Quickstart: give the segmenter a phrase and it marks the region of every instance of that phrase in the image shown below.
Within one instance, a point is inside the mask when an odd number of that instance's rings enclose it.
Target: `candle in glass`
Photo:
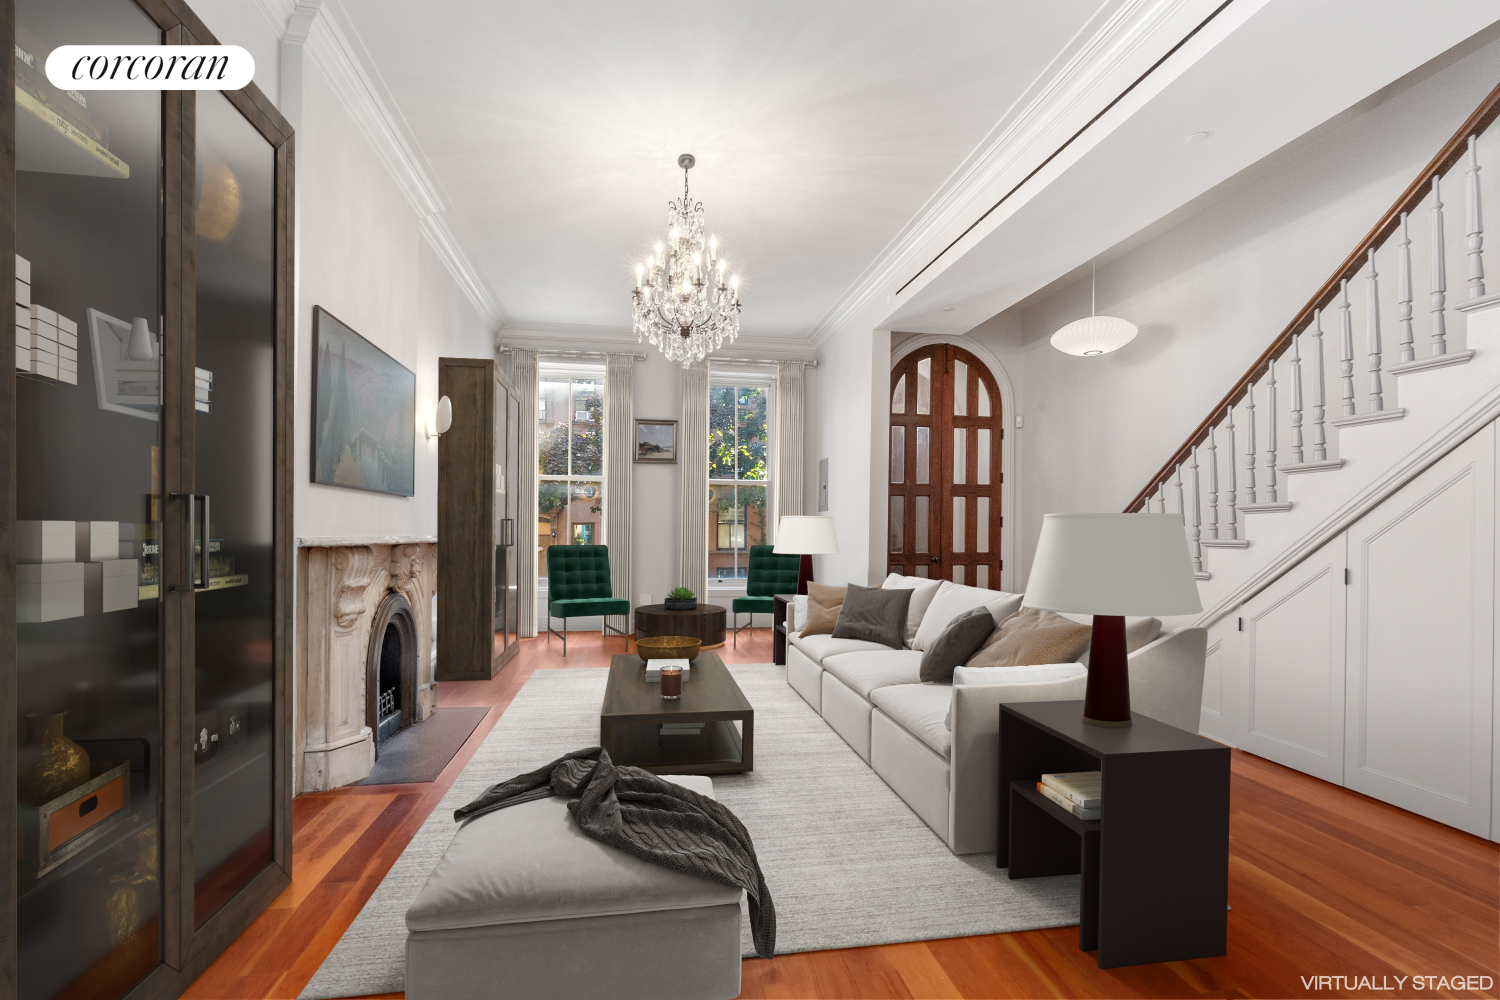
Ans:
[[[681,696],[682,672],[680,667],[663,667],[660,675],[661,697],[667,700],[676,700]]]

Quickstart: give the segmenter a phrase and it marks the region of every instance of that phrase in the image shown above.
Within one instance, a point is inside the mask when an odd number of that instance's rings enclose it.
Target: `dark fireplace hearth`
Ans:
[[[416,720],[416,701],[418,653],[416,620],[411,606],[402,594],[389,593],[376,611],[367,661],[367,722],[374,735],[377,759],[382,743]]]

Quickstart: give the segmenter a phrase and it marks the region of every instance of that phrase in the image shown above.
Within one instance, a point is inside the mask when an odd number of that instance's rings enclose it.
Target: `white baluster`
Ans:
[[[1266,503],[1277,503],[1276,473],[1277,469],[1277,402],[1276,381],[1274,371],[1275,362],[1274,358],[1269,362],[1266,383],[1268,399],[1267,454],[1266,462],[1267,480],[1264,492]]]
[[[1476,135],[1468,137],[1468,224],[1467,228],[1468,246],[1468,279],[1470,300],[1485,296],[1484,272],[1482,258],[1483,233],[1479,179],[1480,168],[1477,161]]]
[[[1343,413],[1346,417],[1356,414],[1353,372],[1353,358],[1351,308],[1347,293],[1347,279],[1342,279],[1341,284],[1341,300],[1340,304],[1342,332],[1341,372],[1343,388]]]
[[[1181,463],[1176,467],[1175,474],[1175,490],[1178,507],[1178,514],[1185,516],[1186,512],[1184,504],[1184,489]]]
[[[1211,426],[1207,436],[1209,483],[1209,538],[1215,540],[1219,539],[1218,514],[1219,506],[1217,453],[1215,429]]]
[[[1313,323],[1314,341],[1313,407],[1314,427],[1314,461],[1322,462],[1327,459],[1325,428],[1325,373],[1323,331],[1321,329],[1321,310],[1315,310]]]
[[[1446,278],[1443,206],[1440,196],[1440,179],[1436,174],[1432,180],[1432,242],[1431,273],[1432,355],[1439,356],[1446,354],[1445,305]]]
[[[1375,264],[1374,247],[1367,249],[1367,259],[1369,268],[1368,281],[1368,303],[1369,313],[1367,323],[1369,343],[1369,372],[1370,380],[1369,407],[1371,412],[1383,411],[1383,391],[1381,371],[1381,358],[1382,350],[1380,320],[1380,308],[1378,294],[1378,275]]]
[[[1293,464],[1301,464],[1304,459],[1302,422],[1303,414],[1302,377],[1300,351],[1300,333],[1293,336],[1291,348],[1291,363],[1293,375],[1291,422]]]
[[[1165,513],[1166,508],[1165,491],[1165,482],[1158,483],[1158,488],[1156,500],[1157,508],[1157,513]]]
[[[1408,230],[1408,216],[1406,212],[1400,214],[1401,230],[1401,239],[1399,243],[1399,313],[1401,356],[1402,363],[1415,360],[1412,322],[1413,302],[1410,250],[1410,240]]]
[[[1235,459],[1235,438],[1233,418],[1233,408],[1232,404],[1226,408],[1227,416],[1225,425],[1228,437],[1228,452],[1227,459],[1228,479],[1226,493],[1227,511],[1226,526],[1228,540],[1238,539],[1236,474]]]
[[[1246,483],[1247,506],[1256,504],[1256,435],[1255,412],[1255,383],[1251,382],[1247,390],[1245,399],[1246,411]]]
[[[1198,448],[1195,446],[1190,449],[1190,467],[1192,471],[1192,503],[1190,522],[1190,530],[1192,563],[1195,574],[1203,574],[1202,547],[1200,481],[1197,456]],[[1212,430],[1208,438],[1212,440]]]

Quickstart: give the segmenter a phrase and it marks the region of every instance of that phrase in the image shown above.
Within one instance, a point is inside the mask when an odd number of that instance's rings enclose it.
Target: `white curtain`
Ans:
[[[702,599],[706,600],[707,554],[709,391],[710,372],[707,363],[697,362],[682,371],[682,416],[678,437],[678,452],[681,469],[682,531],[680,543],[680,568],[678,585],[689,588]]]
[[[795,362],[781,362],[777,364],[776,387],[776,451],[774,477],[776,500],[775,510],[778,520],[781,515],[802,515],[804,500],[804,364]]]
[[[538,476],[537,435],[538,391],[538,363],[536,350],[511,350],[511,382],[517,394],[520,425],[518,429],[519,444],[516,519],[516,555],[518,586],[518,635],[532,638],[538,634],[537,587],[537,498]]]
[[[614,598],[631,597],[631,558],[634,439],[633,414],[633,370],[635,356],[631,354],[608,354],[606,360],[604,395],[604,505],[605,511],[604,540],[609,549],[611,586]],[[630,616],[610,616],[618,619],[608,624],[630,632]]]

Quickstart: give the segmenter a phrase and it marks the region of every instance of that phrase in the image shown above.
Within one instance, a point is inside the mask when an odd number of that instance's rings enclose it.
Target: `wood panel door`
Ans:
[[[1345,571],[1347,534],[1338,535],[1246,604],[1230,622],[1240,642],[1229,642],[1232,665],[1238,704],[1230,708],[1242,736],[1237,741],[1242,749],[1337,784],[1343,784],[1344,760]]]
[[[1482,837],[1490,836],[1491,754],[1495,595],[1495,426],[1486,427],[1359,520],[1348,532],[1350,564],[1345,783],[1348,787]]]
[[[998,386],[991,371],[972,353],[953,345],[933,345],[915,351],[894,364],[891,374],[891,427],[888,510],[888,567],[890,572],[941,579],[983,588],[1000,587],[1001,472],[1000,468],[1003,428]]]

